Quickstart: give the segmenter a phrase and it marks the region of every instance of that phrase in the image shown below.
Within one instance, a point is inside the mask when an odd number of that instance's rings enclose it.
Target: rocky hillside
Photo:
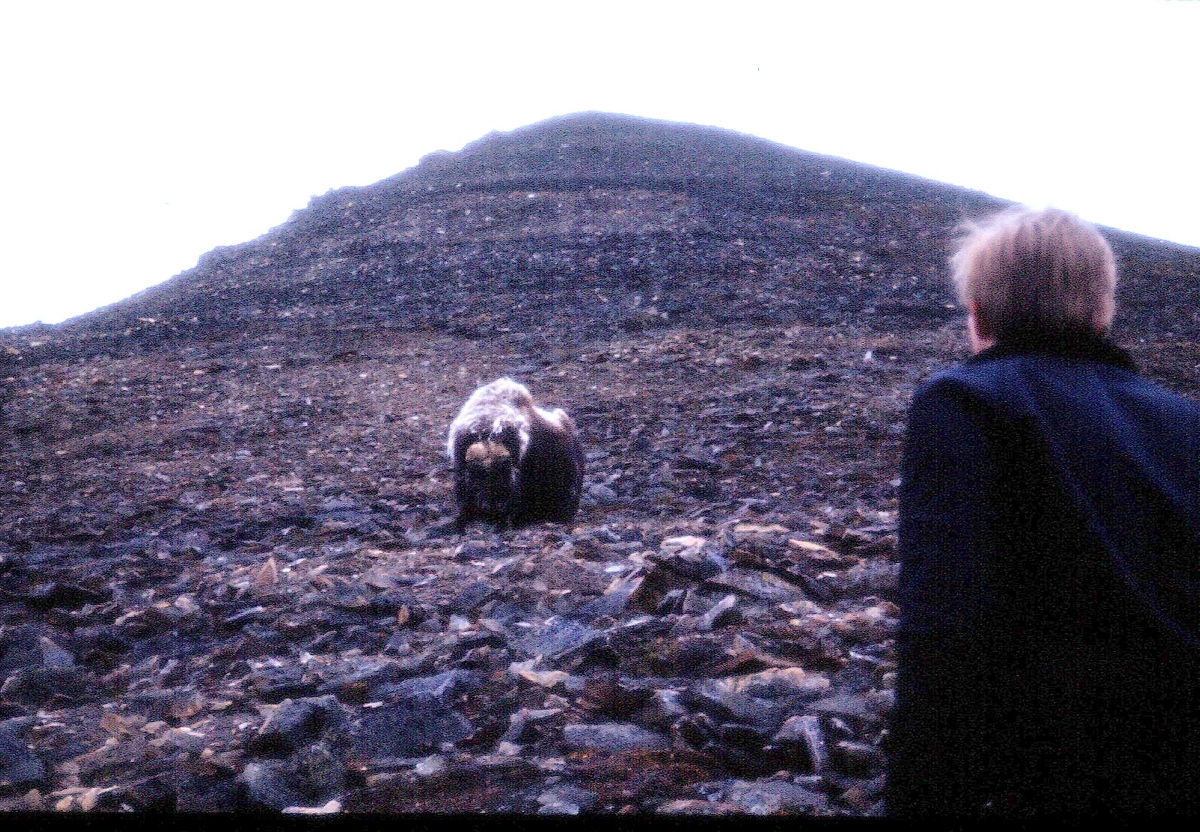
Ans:
[[[1002,205],[992,197],[713,129],[584,113],[485,138],[372,186],[331,191],[259,239],[206,254],[195,269],[120,303],[59,326],[0,330],[0,808],[78,810],[251,808],[404,812],[599,812],[863,815],[878,812],[893,678],[895,482],[906,402],[920,379],[963,356],[960,314],[946,285],[944,256],[957,224]],[[474,387],[508,373],[579,423],[589,463],[577,521],[498,534],[480,525],[455,535],[444,430]],[[1117,334],[1154,378],[1193,396],[1200,367],[1200,251],[1108,231],[1124,270]]]

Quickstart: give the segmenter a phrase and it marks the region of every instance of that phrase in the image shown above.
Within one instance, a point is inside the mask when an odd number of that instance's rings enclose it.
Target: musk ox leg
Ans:
[[[469,516],[468,512],[460,511],[453,524],[456,533],[461,534],[465,532],[467,526],[472,522],[474,518]]]

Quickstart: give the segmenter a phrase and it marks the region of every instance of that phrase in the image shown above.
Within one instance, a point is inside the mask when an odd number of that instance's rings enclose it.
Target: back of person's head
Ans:
[[[969,225],[951,261],[953,277],[961,302],[975,305],[977,318],[985,322],[989,337],[999,341],[1022,336],[1086,333],[1106,334],[1110,328],[1115,310],[1116,264],[1108,243],[1093,226],[1062,210],[1018,208],[1005,210],[982,222]]]

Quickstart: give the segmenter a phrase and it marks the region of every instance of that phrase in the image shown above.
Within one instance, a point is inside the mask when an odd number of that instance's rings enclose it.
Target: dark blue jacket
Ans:
[[[901,565],[897,697],[891,725],[888,809],[895,814],[1197,813],[1200,809],[1199,690],[1200,656],[1200,407],[1137,376],[1128,354],[1103,340],[1082,338],[1002,343],[933,378],[916,393],[910,410],[902,468],[899,540]]]

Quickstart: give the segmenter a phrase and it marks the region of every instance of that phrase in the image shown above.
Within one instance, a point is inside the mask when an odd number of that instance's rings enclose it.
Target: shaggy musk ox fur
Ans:
[[[460,532],[475,519],[492,522],[500,529],[545,521],[569,522],[577,512],[582,487],[584,463],[582,447],[573,421],[562,409],[546,410],[536,405],[527,387],[506,377],[480,387],[470,396],[449,428],[448,451],[454,466],[455,494],[459,509],[456,527]]]

